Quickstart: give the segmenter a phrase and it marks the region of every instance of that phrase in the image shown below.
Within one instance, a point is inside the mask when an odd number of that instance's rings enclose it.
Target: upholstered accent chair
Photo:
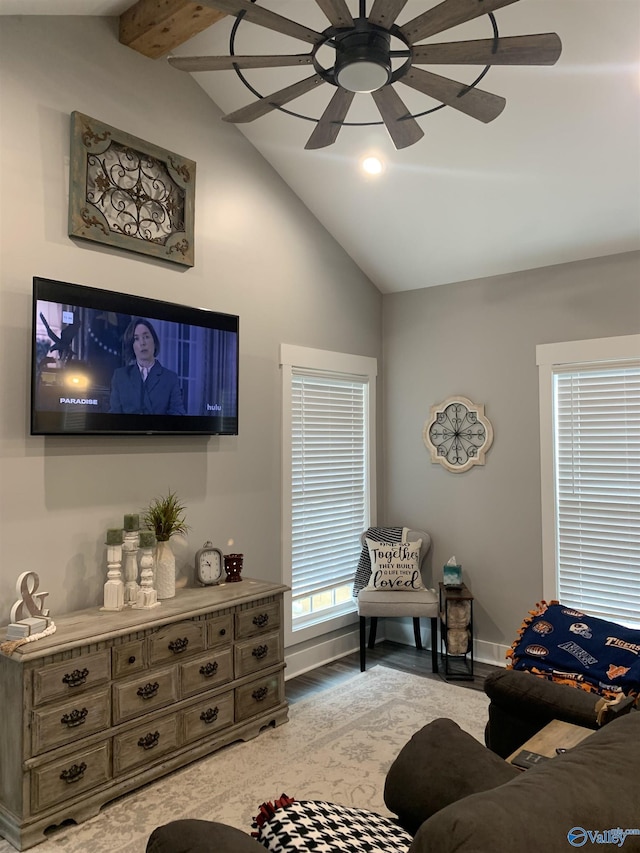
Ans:
[[[431,648],[432,670],[435,674],[438,670],[437,633],[438,605],[438,597],[435,591],[427,587],[423,580],[424,588],[405,591],[401,587],[389,591],[364,586],[358,590],[354,587],[358,607],[360,634],[360,670],[366,671],[366,619],[370,620],[368,647],[372,649],[375,644],[378,620],[382,617],[407,617],[413,620],[414,636],[416,648],[422,649],[420,618],[429,618],[431,625]],[[424,531],[402,528],[402,540],[399,544],[422,540],[419,557],[418,567],[421,578],[424,568],[424,562],[431,545],[431,537]],[[367,541],[372,531],[375,531],[373,538],[380,541],[384,528],[371,528],[362,534],[363,556],[358,569],[361,573],[363,559],[367,560]],[[401,528],[389,528],[390,531],[397,531]]]

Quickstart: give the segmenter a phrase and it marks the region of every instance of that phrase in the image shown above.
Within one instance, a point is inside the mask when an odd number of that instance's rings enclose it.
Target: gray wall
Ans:
[[[245,553],[249,573],[271,580],[280,580],[280,382],[277,345],[286,342],[380,357],[384,346],[384,407],[381,521],[428,528],[434,537],[432,561],[437,581],[444,561],[454,553],[463,563],[465,576],[476,595],[476,633],[489,659],[494,645],[509,644],[522,615],[541,596],[540,513],[536,343],[635,333],[640,329],[640,255],[636,253],[383,297],[265,162],[188,77],[119,45],[116,20],[89,18],[3,18],[0,30],[0,217],[0,355],[4,369],[0,393],[0,624],[7,623],[17,575],[26,568],[39,571],[53,614],[99,603],[104,575],[104,531],[166,489],[176,489],[187,504],[192,531],[177,553],[186,567],[206,537],[225,548],[229,538]],[[241,435],[237,438],[45,438],[28,436],[31,276],[40,275],[240,314],[241,318]],[[66,236],[69,114],[76,109],[197,161],[196,264],[190,271],[87,243],[73,242]],[[485,466],[457,476],[431,463],[420,434],[431,405],[456,392],[484,403],[496,435]]]
[[[177,545],[180,564],[190,566],[195,552],[208,537],[225,550],[229,539],[245,556],[245,574],[279,582],[281,575],[280,514],[280,374],[278,360],[280,342],[381,357],[381,297],[378,291],[235,128],[219,120],[220,112],[190,77],[118,44],[116,19],[4,17],[0,29],[1,186],[0,357],[4,369],[0,393],[0,624],[7,624],[18,574],[27,569],[38,570],[53,615],[100,603],[106,568],[103,542],[106,529],[121,524],[124,513],[137,511],[158,494],[175,489],[188,507],[189,538]],[[31,283],[34,275],[112,289],[241,315],[240,434],[237,438],[30,437],[28,433]],[[69,115],[77,110],[197,161],[195,267],[189,270],[86,242],[72,242],[67,235]]]
[[[524,615],[542,596],[539,427],[536,344],[633,334],[640,332],[640,251],[498,277],[384,296],[384,416],[384,518],[387,523],[400,523],[429,530],[434,538],[431,559],[434,583],[442,579],[442,564],[454,554],[463,565],[463,576],[475,596],[475,626],[481,654],[488,659],[501,659]],[[432,462],[421,436],[431,406],[457,393],[485,406],[485,413],[494,427],[494,442],[484,465],[457,475]]]

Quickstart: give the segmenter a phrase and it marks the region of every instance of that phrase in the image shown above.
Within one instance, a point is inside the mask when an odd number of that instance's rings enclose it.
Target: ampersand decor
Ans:
[[[493,439],[493,427],[484,414],[484,405],[474,403],[464,396],[453,396],[439,404],[431,406],[430,417],[425,423],[423,431],[423,440],[431,454],[432,462],[439,463],[448,470],[457,473],[469,470],[473,465],[485,465],[485,455],[491,446]]]
[[[39,585],[39,575],[31,570],[23,573],[18,578],[16,584],[16,591],[20,594],[21,598],[15,602],[11,609],[10,613],[11,621],[16,622],[29,617],[36,617],[47,618],[49,615],[49,610],[44,608],[44,600],[49,593],[47,592],[37,592]]]

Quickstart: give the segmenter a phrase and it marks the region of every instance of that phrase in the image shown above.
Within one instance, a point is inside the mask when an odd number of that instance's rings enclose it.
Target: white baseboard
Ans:
[[[496,666],[506,666],[506,653],[509,647],[474,638],[474,660]],[[414,646],[413,627],[410,621],[406,620],[386,620],[385,629],[386,639],[412,646]],[[422,640],[426,648],[431,649],[430,629],[425,629],[426,620],[422,620],[423,625]]]
[[[506,653],[510,647],[498,644],[480,640],[474,640],[474,654],[475,660],[495,666],[506,667],[507,663],[506,657]]]
[[[285,651],[286,668],[285,681],[359,650],[359,630],[356,624],[353,629],[338,636],[319,640],[314,643],[307,643],[298,647],[291,647]],[[481,640],[474,640],[474,660],[496,666],[506,666],[506,653],[509,647]],[[389,621],[377,640],[387,639],[410,646],[414,645],[412,626]],[[431,649],[429,631],[423,640],[427,649]]]
[[[320,639],[312,644],[307,643],[302,646],[285,649],[285,659],[286,663],[285,680],[290,679],[359,650],[359,629],[357,625],[353,629],[337,637],[332,637],[328,639]]]

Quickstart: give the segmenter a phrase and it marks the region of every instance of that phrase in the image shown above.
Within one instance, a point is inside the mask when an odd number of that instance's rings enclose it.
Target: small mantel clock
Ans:
[[[213,545],[211,541],[206,541],[201,549],[196,552],[195,559],[196,576],[199,583],[206,586],[219,584],[224,574],[223,554],[221,550]]]

